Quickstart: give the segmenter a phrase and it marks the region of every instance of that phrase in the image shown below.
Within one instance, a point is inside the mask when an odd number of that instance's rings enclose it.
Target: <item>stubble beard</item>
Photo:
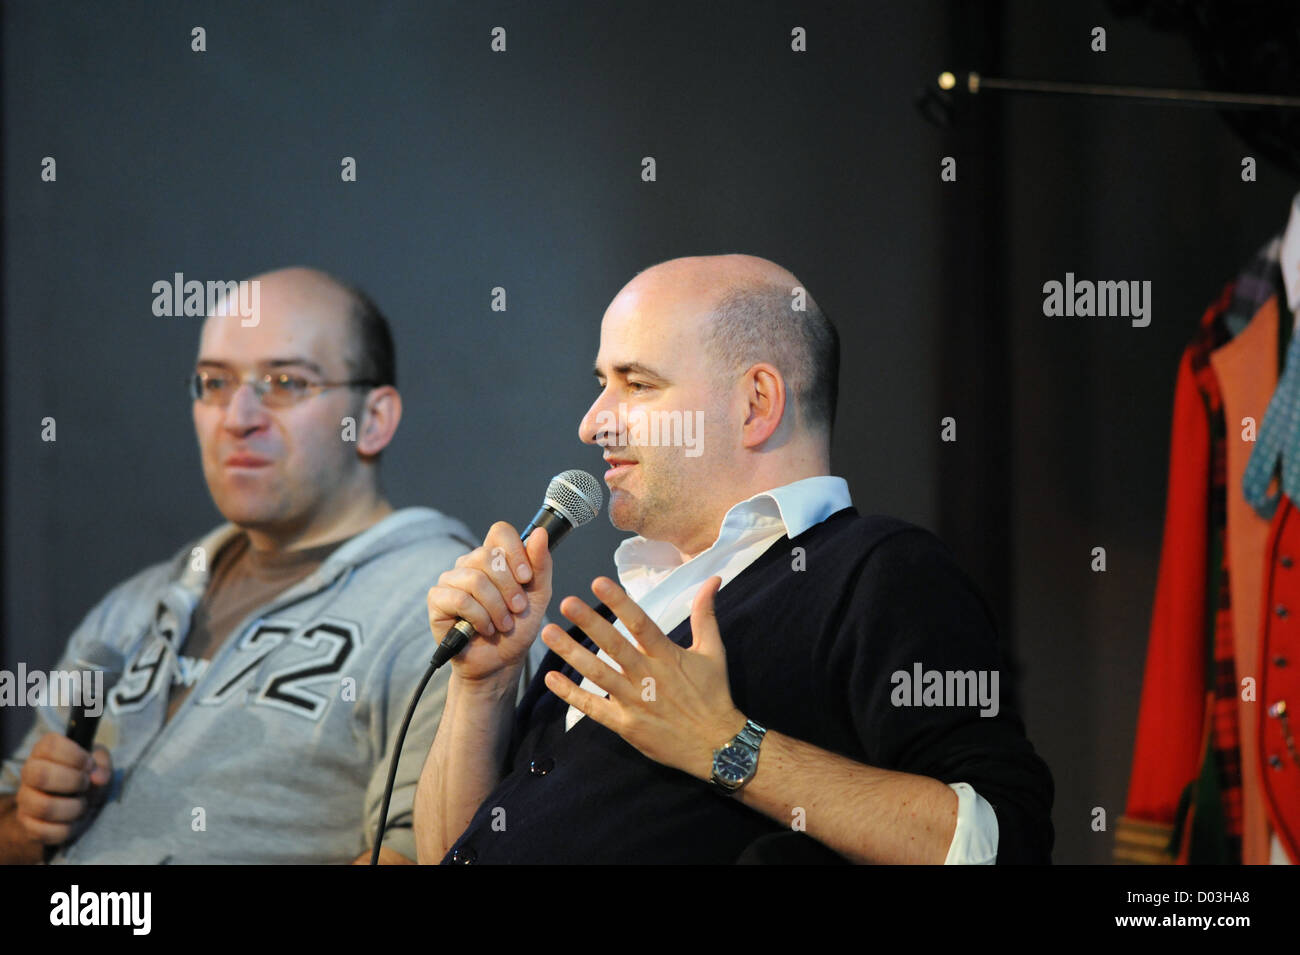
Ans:
[[[641,485],[637,494],[617,486],[610,489],[609,519],[615,528],[637,534],[651,540],[670,540],[672,528],[680,526],[692,505],[685,476],[678,472],[659,467],[642,457],[637,464]]]

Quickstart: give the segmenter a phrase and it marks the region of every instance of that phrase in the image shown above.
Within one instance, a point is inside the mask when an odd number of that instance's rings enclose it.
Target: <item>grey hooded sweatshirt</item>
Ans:
[[[56,669],[78,669],[78,661],[104,659],[106,654],[122,661],[122,677],[107,698],[95,743],[109,747],[114,771],[101,807],[84,818],[70,843],[53,858],[55,863],[344,863],[371,849],[391,755],[402,716],[435,648],[428,626],[426,592],[459,556],[478,545],[464,524],[429,508],[407,508],[394,513],[339,547],[313,573],[263,606],[235,629],[199,676],[171,721],[164,721],[169,688],[178,675],[178,653],[209,577],[210,558],[239,530],[227,524],[116,587],[86,616],[71,638]],[[442,712],[450,667],[444,667],[426,687],[403,748],[383,845],[413,859],[412,806],[420,771]],[[21,766],[36,741],[48,731],[64,732],[67,709],[39,707],[35,724],[0,772],[0,794],[17,792]]]

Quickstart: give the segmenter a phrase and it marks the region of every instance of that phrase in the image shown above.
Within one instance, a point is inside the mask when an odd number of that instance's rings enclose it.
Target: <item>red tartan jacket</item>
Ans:
[[[1224,858],[1206,861],[1242,861],[1243,811],[1263,813],[1293,862],[1300,860],[1300,748],[1293,729],[1300,724],[1300,512],[1284,497],[1274,517],[1266,553],[1259,555],[1264,586],[1257,592],[1254,577],[1238,598],[1253,600],[1259,611],[1258,646],[1247,661],[1234,651],[1233,616],[1224,528],[1224,494],[1241,493],[1238,487],[1225,487],[1225,428],[1222,399],[1209,355],[1222,345],[1226,331],[1220,321],[1234,288],[1230,285],[1204,315],[1198,337],[1183,354],[1176,382],[1164,534],[1127,805],[1116,834],[1115,861],[1147,863],[1188,862],[1194,826],[1201,847],[1212,843]],[[1265,829],[1252,830],[1251,857],[1263,862]],[[1245,782],[1251,804],[1244,807],[1242,759],[1255,774]],[[1253,702],[1241,696],[1245,677],[1255,680]],[[1242,739],[1242,720],[1248,720],[1253,732]],[[1178,846],[1169,845],[1176,828],[1182,830]],[[1260,706],[1259,719],[1240,707]]]
[[[1115,854],[1116,861],[1153,863],[1173,861],[1164,854],[1176,822],[1175,816],[1184,789],[1196,777],[1203,749],[1206,703],[1203,643],[1206,625],[1208,544],[1208,509],[1211,441],[1208,413],[1196,384],[1190,348],[1182,357],[1176,380],[1165,523],[1127,804],[1117,830]]]

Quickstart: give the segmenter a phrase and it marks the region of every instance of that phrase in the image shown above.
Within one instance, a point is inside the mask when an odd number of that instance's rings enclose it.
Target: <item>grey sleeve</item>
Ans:
[[[48,732],[65,733],[69,712],[68,708],[47,705],[28,708],[35,720],[15,751],[0,764],[0,795],[13,795],[19,787],[21,770],[36,742]],[[104,624],[110,608],[121,595],[126,585],[122,584],[113,590],[88,612],[70,637],[58,661],[51,668],[61,671],[72,670],[75,662],[85,657],[104,636]],[[15,686],[15,692],[26,696],[26,686]]]
[[[21,769],[36,742],[48,732],[63,732],[66,728],[66,717],[60,718],[59,711],[51,706],[35,707],[35,721],[14,752],[0,764],[0,796],[11,795],[19,789]],[[21,686],[17,692],[23,692]]]
[[[402,643],[396,651],[387,655],[382,672],[375,672],[367,682],[371,693],[371,728],[373,745],[383,756],[374,768],[365,794],[365,817],[364,852],[372,851],[394,745],[412,695],[429,664],[436,645],[429,631],[425,608],[421,606],[419,614],[401,625]],[[417,857],[413,829],[413,801],[425,760],[435,737],[445,702],[451,667],[447,665],[440,669],[429,682],[416,709],[402,749],[389,810],[383,845],[414,861]],[[521,676],[521,694],[537,668],[535,661],[529,659]],[[547,647],[538,639],[534,644],[545,653]]]
[[[429,629],[427,603],[416,595],[408,613],[401,615],[386,635],[391,647],[379,659],[365,680],[367,717],[372,749],[381,756],[375,765],[365,792],[363,852],[373,852],[374,836],[377,828],[394,747],[411,698],[429,665],[436,646]],[[416,861],[416,852],[413,828],[413,803],[423,765],[435,737],[445,703],[451,666],[443,666],[428,683],[416,708],[402,748],[387,817],[383,846]],[[547,648],[537,639],[521,674],[520,694],[528,684]],[[458,556],[469,549],[457,540],[442,560],[425,561],[424,568],[444,563],[437,571],[451,567]]]
[[[366,682],[372,750],[379,755],[365,791],[363,852],[372,851],[397,735],[411,699],[430,662],[435,647],[429,630],[426,609],[422,603],[416,612],[405,617],[389,636],[394,648],[381,657]],[[416,861],[416,851],[413,830],[413,802],[423,764],[434,739],[446,699],[450,667],[444,666],[431,678],[418,703],[402,747],[382,846]]]

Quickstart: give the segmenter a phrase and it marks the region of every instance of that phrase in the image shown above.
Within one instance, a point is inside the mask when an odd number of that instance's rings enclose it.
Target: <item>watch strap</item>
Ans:
[[[759,749],[767,730],[752,719],[747,719],[746,724],[731,741],[714,751],[714,764],[712,774],[709,781],[716,791],[728,795],[734,795],[752,780],[757,770]],[[732,747],[745,749],[753,754],[753,762],[750,770],[745,778],[734,784],[728,782],[719,776],[717,769],[718,756],[725,750]]]

